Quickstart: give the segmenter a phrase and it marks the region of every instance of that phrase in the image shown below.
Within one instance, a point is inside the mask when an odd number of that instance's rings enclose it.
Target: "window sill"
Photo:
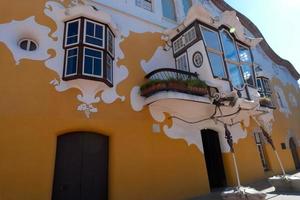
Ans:
[[[93,77],[84,75],[75,75],[66,77],[61,78],[65,81],[68,81],[80,79],[95,81],[101,82],[105,83],[108,87],[113,87],[113,84],[111,82],[104,78]]]

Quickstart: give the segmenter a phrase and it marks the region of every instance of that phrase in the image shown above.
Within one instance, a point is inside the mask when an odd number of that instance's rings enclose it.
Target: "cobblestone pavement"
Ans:
[[[267,180],[264,180],[257,182],[249,185],[249,186],[254,188],[259,191],[261,191],[267,193],[267,195],[266,199],[269,200],[300,200],[300,192],[298,193],[284,193],[280,192],[280,193],[275,191],[275,188],[270,185]],[[222,191],[221,189],[221,191],[213,192],[205,196],[189,199],[190,200],[222,200],[221,196],[220,195]],[[300,172],[293,174],[300,177]]]

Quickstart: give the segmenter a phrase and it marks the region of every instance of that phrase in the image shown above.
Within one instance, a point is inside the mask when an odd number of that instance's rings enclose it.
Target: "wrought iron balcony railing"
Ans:
[[[197,73],[193,73],[182,70],[175,69],[171,68],[162,68],[155,70],[146,75],[145,78],[151,80],[198,80],[198,76]]]

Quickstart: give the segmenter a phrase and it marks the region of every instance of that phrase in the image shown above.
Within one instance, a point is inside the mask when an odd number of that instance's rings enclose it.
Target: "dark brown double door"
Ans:
[[[108,137],[102,135],[91,133],[81,133],[76,133],[66,134],[58,137],[57,144],[56,160],[55,169],[53,189],[52,200],[108,200]]]

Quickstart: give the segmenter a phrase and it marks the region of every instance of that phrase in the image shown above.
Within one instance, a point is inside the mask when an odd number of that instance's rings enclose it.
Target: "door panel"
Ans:
[[[73,133],[71,134],[66,134],[58,137],[55,170],[52,200],[106,200],[107,196],[108,152],[108,137],[97,134],[85,133]]]
[[[213,189],[223,187],[227,186],[226,185],[226,178],[225,173],[220,145],[218,134],[217,132],[210,130],[206,129],[201,131],[203,146],[206,164],[207,171],[208,175],[210,188]]]
[[[108,159],[108,146],[107,137],[100,137],[97,135],[84,135],[83,140],[83,154],[82,179],[82,200],[91,200],[89,199],[96,200],[107,200],[107,175],[108,167],[107,163]]]

